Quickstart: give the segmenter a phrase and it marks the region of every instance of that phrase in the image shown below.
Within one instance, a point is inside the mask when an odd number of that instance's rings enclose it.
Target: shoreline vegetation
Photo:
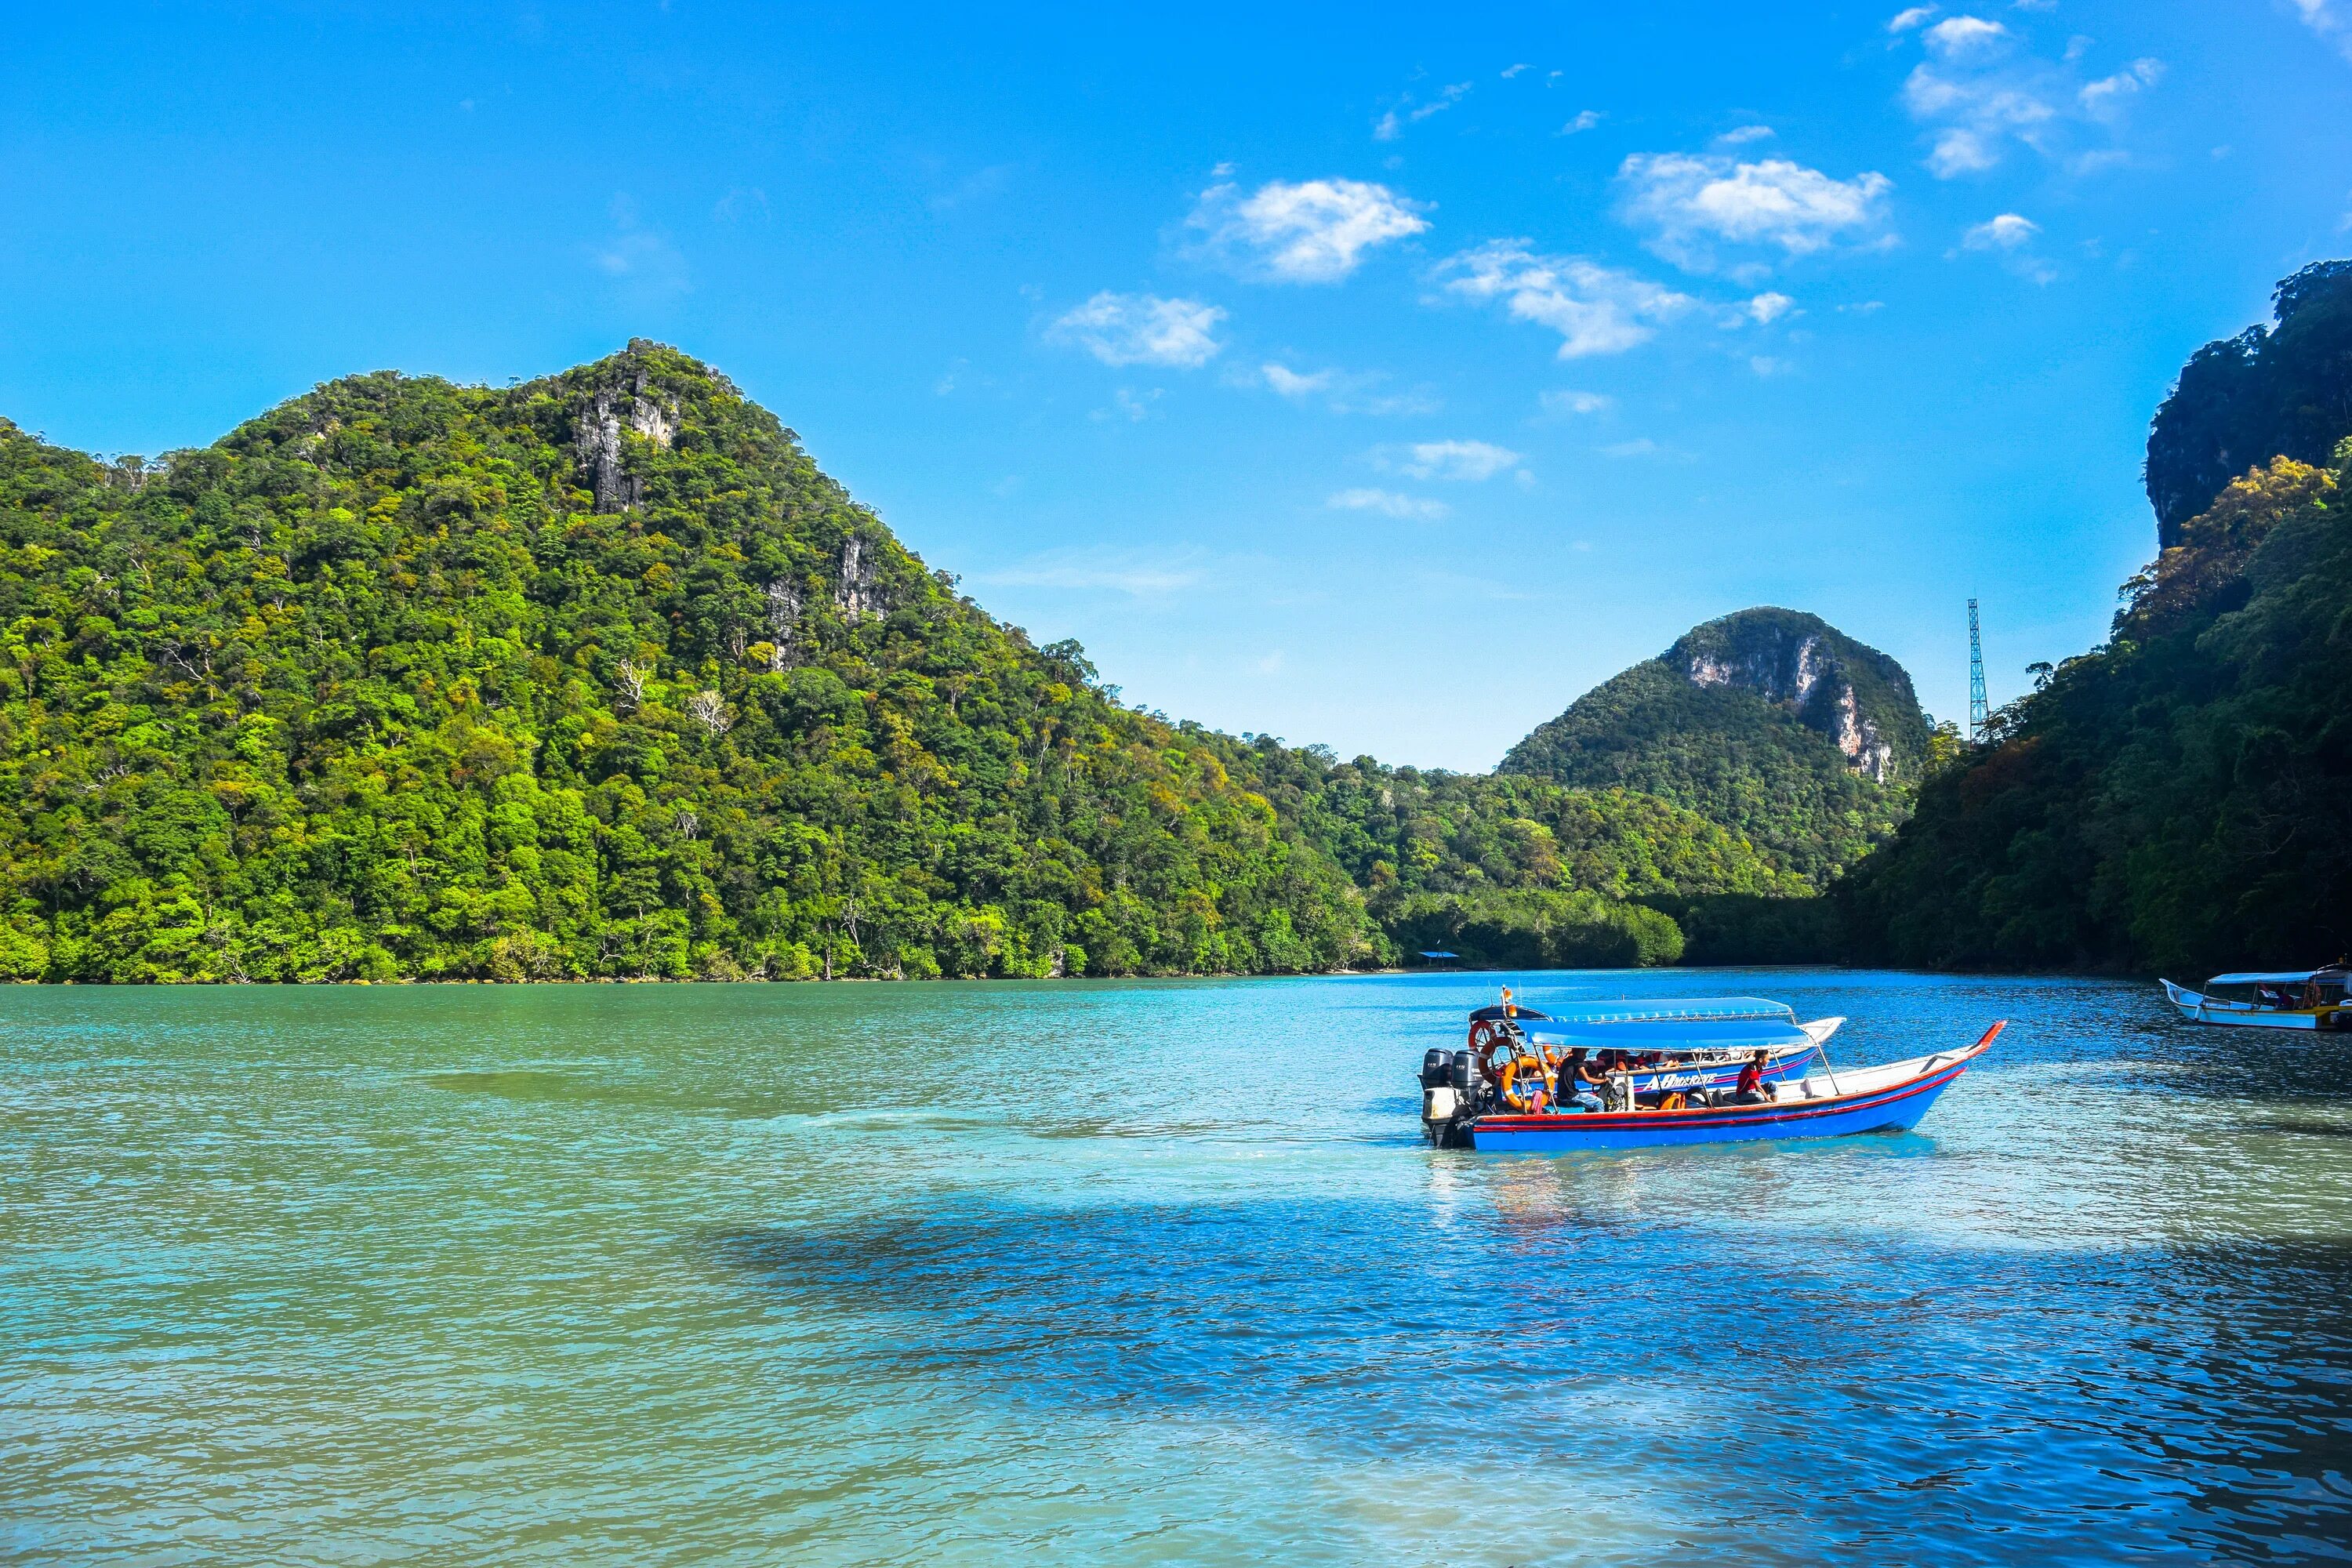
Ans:
[[[1926,718],[1897,664],[1801,612],[1758,607],[1709,623],[1580,700],[1483,776],[1393,766],[1129,708],[1072,641],[1038,647],[928,567],[811,461],[792,432],[708,366],[649,341],[562,374],[499,389],[380,372],[321,384],[196,451],[106,458],[52,446],[0,418],[0,979],[74,983],[929,979],[1413,973],[1416,952],[1457,953],[1461,970],[1795,963],[2129,973],[2326,961],[2352,942],[2336,897],[2352,879],[2352,263],[2326,263],[2280,285],[2276,324],[2199,351],[2158,415],[2147,469],[2164,549],[2129,584],[2107,644],[2051,668],[1973,744]]]

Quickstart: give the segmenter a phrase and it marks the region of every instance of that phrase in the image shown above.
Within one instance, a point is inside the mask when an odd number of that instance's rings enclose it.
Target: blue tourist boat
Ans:
[[[1542,1015],[1516,1005],[1506,1002],[1474,1016],[1472,1038],[1462,1051],[1432,1050],[1422,1067],[1423,1132],[1438,1147],[1545,1152],[1837,1136],[1904,1131],[1915,1126],[1946,1088],[1990,1047],[2006,1022],[1994,1024],[1974,1045],[1872,1068],[1836,1070],[1822,1047],[1841,1019],[1801,1025],[1785,1005],[1753,998],[1583,1005]],[[1561,1100],[1570,1078],[1575,1098]]]
[[[1507,990],[1504,1003],[1473,1011],[1465,1052],[1478,1058],[1487,1082],[1504,1085],[1503,1100],[1527,1110],[1517,1081],[1538,1066],[1547,1077],[1557,1058],[1580,1047],[1595,1053],[1617,1049],[1631,1055],[1635,1094],[1730,1087],[1759,1047],[1768,1051],[1762,1077],[1768,1083],[1802,1078],[1815,1062],[1826,1060],[1822,1048],[1846,1019],[1840,1016],[1801,1023],[1785,1004],[1755,997],[1599,1001],[1562,1005],[1547,1014],[1515,1003]]]

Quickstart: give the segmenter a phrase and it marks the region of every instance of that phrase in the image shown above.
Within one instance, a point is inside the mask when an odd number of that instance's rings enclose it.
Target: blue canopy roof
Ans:
[[[1797,1025],[1793,1010],[1783,1004],[1759,998],[1721,998],[1610,1001],[1570,1004],[1552,1008],[1552,1021],[1523,1025],[1528,1038],[1544,1044],[1642,1051],[1748,1050],[1807,1045],[1811,1039]]]

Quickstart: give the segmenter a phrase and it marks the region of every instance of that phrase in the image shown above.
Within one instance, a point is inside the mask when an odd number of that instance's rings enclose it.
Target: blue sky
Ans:
[[[1965,709],[1965,598],[1982,599],[1994,700],[2016,693],[2025,664],[2088,647],[2154,537],[2137,475],[2147,417],[2189,350],[2263,317],[2276,278],[2352,247],[2352,0],[1828,7],[1671,5],[1524,9],[1189,7],[1162,20],[1047,10],[748,8],[670,5],[22,9],[0,62],[0,412],[63,443],[115,453],[195,445],[324,378],[383,367],[503,384],[656,336],[714,363],[780,416],[912,547],[1041,641],[1076,635],[1131,700],[1218,725],[1426,765],[1481,768],[1582,690],[1712,616],[1767,602],[1811,610],[1904,661],[1939,716]]]

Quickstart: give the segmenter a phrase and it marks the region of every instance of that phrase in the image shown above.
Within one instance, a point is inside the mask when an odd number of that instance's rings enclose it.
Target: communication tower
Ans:
[[[1989,710],[1981,651],[1978,600],[1972,598],[1968,602],[1970,661],[1969,737],[1972,744],[1981,740],[1987,723]]]

